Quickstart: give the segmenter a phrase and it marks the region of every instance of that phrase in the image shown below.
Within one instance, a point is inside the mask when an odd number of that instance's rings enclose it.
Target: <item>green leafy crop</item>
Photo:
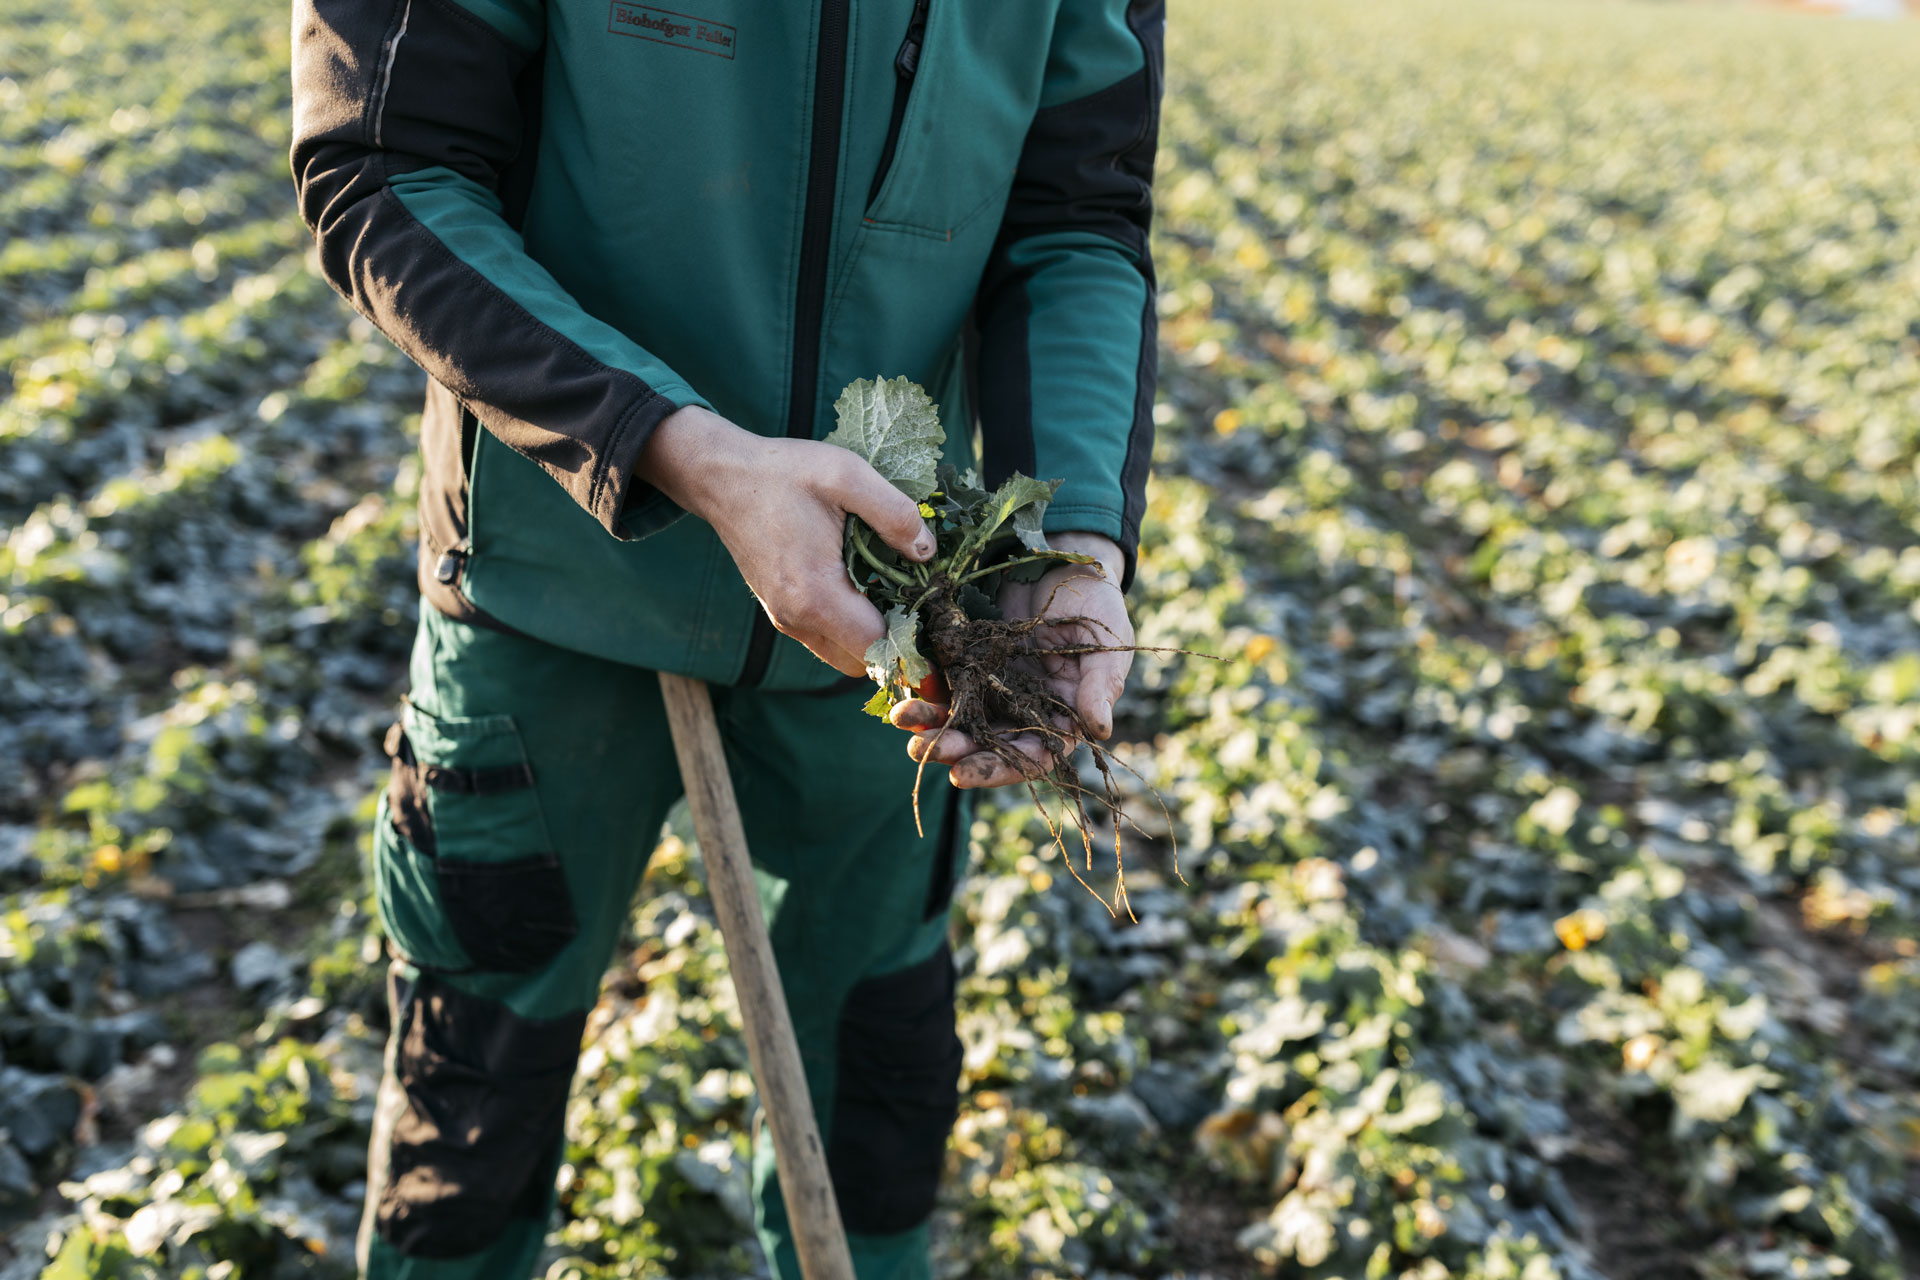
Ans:
[[[939,460],[945,437],[936,406],[923,389],[906,377],[851,382],[835,403],[839,426],[825,439],[864,458],[891,483],[916,500],[936,539],[936,553],[927,563],[914,563],[891,548],[862,519],[848,516],[844,550],[848,573],[857,587],[884,612],[888,632],[864,654],[869,673],[880,687],[865,709],[882,718],[897,704],[899,690],[914,691],[935,673],[919,642],[923,609],[938,599],[952,599],[971,618],[999,618],[993,595],[1004,579],[1033,580],[1055,563],[1093,563],[1093,557],[1051,549],[1041,528],[1044,511],[1061,481],[1041,481],[1016,472],[990,492],[972,468],[961,471]]]

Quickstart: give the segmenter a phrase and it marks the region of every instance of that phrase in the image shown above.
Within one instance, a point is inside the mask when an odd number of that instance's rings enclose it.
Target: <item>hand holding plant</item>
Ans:
[[[840,424],[825,442],[854,451],[918,506],[937,542],[931,559],[913,561],[892,548],[857,516],[847,517],[844,561],[853,584],[884,613],[886,633],[865,651],[866,669],[879,687],[866,709],[916,733],[909,752],[921,763],[950,763],[955,785],[980,787],[1047,778],[1066,803],[1091,861],[1087,791],[1067,763],[1079,743],[1087,743],[1104,784],[1102,800],[1113,813],[1116,872],[1124,814],[1111,781],[1112,757],[1097,744],[1112,733],[1112,708],[1136,649],[1118,584],[1119,550],[1098,535],[1066,534],[1055,547],[1042,530],[1043,512],[1060,484],[1015,473],[990,493],[971,469],[962,472],[939,461],[944,432],[929,396],[908,379],[850,383],[836,404]],[[1062,850],[1064,822],[1055,823],[1035,791],[1034,798]],[[1126,904],[1124,876],[1119,876],[1112,911]]]

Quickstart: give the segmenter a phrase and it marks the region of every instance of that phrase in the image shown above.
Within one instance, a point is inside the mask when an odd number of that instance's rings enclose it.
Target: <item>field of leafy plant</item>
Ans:
[[[1144,644],[1207,650],[1224,661],[1141,660],[1117,750],[1141,775],[1127,881],[1139,924],[1116,922],[1067,872],[1022,804],[986,812],[956,915],[966,1087],[936,1234],[942,1276],[1709,1279],[1920,1275],[1920,26],[1629,5],[1224,0],[1174,12],[1159,189],[1163,385],[1157,472],[1136,599]],[[284,8],[252,0],[160,6],[0,0],[0,1216],[0,1278],[346,1276],[384,1015],[360,859],[413,617],[411,433],[422,379],[316,280],[290,199]],[[546,1276],[753,1275],[743,1164],[753,1096],[695,846],[670,827],[589,1030]]]

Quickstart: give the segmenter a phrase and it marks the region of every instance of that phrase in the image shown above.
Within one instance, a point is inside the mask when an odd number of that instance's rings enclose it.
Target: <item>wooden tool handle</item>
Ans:
[[[702,681],[662,671],[660,680],[674,743],[736,991],[753,1074],[773,1140],[780,1182],[803,1275],[809,1280],[854,1280],[854,1271],[804,1073],[802,1061],[753,876],[743,829],[708,690]]]

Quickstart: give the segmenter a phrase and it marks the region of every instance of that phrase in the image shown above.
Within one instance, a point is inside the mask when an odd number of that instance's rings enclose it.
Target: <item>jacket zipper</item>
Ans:
[[[906,36],[895,57],[896,89],[880,161],[869,191],[867,203],[869,210],[876,200],[893,163],[904,116],[922,50],[930,0],[916,0]]]
[[[813,406],[817,396],[822,325],[841,136],[841,115],[844,102],[849,0],[823,0],[816,58],[814,104],[809,145],[809,161],[796,287],[795,332],[786,434],[795,438],[812,438]],[[755,686],[765,677],[776,630],[762,608],[755,611],[745,660],[737,684]]]

